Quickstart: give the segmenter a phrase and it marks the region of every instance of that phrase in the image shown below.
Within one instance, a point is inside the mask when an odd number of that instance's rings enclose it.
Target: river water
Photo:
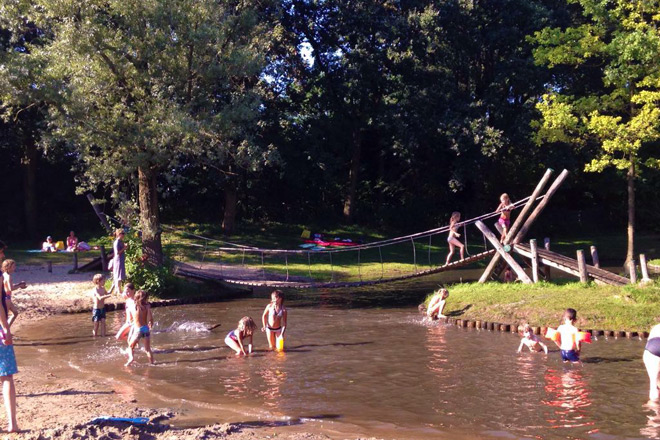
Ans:
[[[425,321],[415,306],[425,295],[396,292],[384,301],[369,301],[367,292],[321,292],[288,299],[289,321],[285,353],[266,352],[267,342],[261,331],[254,338],[256,352],[248,358],[237,358],[222,340],[244,314],[259,320],[268,299],[266,294],[220,303],[153,309],[156,323],[152,339],[157,366],[148,366],[145,354],[136,351],[137,365],[126,369],[119,345],[113,338],[91,338],[91,319],[87,314],[55,316],[20,330],[16,344],[19,363],[40,363],[46,373],[85,378],[94,377],[108,384],[125,399],[136,399],[140,404],[175,408],[180,414],[172,424],[185,427],[227,421],[254,427],[279,427],[283,430],[321,432],[333,438],[377,437],[386,439],[559,438],[660,438],[660,408],[647,404],[648,382],[641,358],[645,342],[638,340],[598,340],[583,349],[583,365],[562,365],[558,351],[552,347],[549,355],[516,352],[520,337],[514,334],[467,329]],[[108,328],[117,329],[123,319],[123,312],[108,314]],[[220,323],[221,327],[208,332],[207,327]]]

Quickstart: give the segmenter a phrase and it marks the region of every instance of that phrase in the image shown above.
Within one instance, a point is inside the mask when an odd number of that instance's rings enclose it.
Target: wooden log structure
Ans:
[[[476,226],[491,243],[496,250],[513,270],[521,281],[526,284],[531,284],[531,279],[527,275],[522,268],[508,252],[504,248],[497,238],[487,227],[481,220],[476,222]]]
[[[583,250],[577,250],[577,257],[578,267],[580,282],[585,283],[589,281],[587,272],[585,255]]]
[[[637,282],[637,277],[636,264],[635,260],[631,260],[629,263],[630,280],[631,284],[636,284]]]
[[[592,259],[592,263],[594,267],[599,268],[600,268],[599,258],[598,255],[596,246],[591,246],[590,249],[590,251]]]
[[[539,279],[538,268],[539,270],[538,261],[537,243],[536,239],[532,239],[530,242],[531,259],[532,267],[532,279],[534,283],[538,283]]]
[[[554,171],[552,169],[548,169],[538,184],[513,224],[504,240],[504,244],[510,244],[512,240],[516,235],[525,218],[546,185]],[[496,267],[500,260],[500,255],[496,254],[492,259],[479,280],[480,284],[487,281]]]
[[[652,281],[650,280],[648,269],[646,255],[644,254],[640,254],[639,259],[640,263],[640,267],[642,275],[642,282],[645,283]]]

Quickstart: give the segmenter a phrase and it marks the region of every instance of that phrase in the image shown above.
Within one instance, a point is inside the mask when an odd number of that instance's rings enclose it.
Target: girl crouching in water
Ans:
[[[257,327],[255,323],[251,317],[246,316],[239,320],[237,328],[229,332],[225,339],[225,343],[236,352],[236,356],[251,354],[252,352],[253,334]],[[246,353],[244,342],[245,338],[249,338],[248,350]]]

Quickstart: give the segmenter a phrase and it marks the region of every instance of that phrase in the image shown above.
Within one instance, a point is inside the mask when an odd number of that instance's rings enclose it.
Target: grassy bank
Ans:
[[[542,326],[557,326],[560,322],[563,310],[570,307],[578,311],[578,326],[585,329],[621,330],[628,331],[648,331],[660,319],[660,287],[657,283],[642,288],[583,285],[579,283],[566,283],[562,285],[543,283],[533,285],[492,283],[480,284],[455,284],[449,288],[450,293],[445,310],[445,315],[464,319],[481,320],[513,324],[525,323]]]

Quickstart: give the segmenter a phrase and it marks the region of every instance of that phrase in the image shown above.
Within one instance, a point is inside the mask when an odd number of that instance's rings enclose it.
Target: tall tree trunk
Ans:
[[[138,170],[139,189],[138,193],[140,212],[140,222],[142,233],[142,240],[143,252],[146,257],[147,262],[155,266],[161,266],[163,263],[163,255],[161,239],[161,227],[159,219],[159,212],[156,180],[157,174],[155,170],[141,167]]]
[[[230,181],[224,191],[225,196],[225,200],[224,213],[222,227],[223,232],[225,235],[229,235],[233,233],[235,225],[235,221],[237,212],[237,204],[238,194],[237,189],[233,185]]]
[[[36,185],[37,149],[35,141],[32,136],[27,135],[24,139],[24,157],[22,163],[24,170],[24,210],[26,222],[25,221],[27,236],[35,240],[38,235],[38,217],[37,198]]]
[[[343,211],[343,215],[345,223],[352,223],[355,214],[356,204],[356,196],[359,179],[359,171],[361,164],[361,160],[362,138],[360,129],[356,129],[353,133],[353,153],[351,161],[351,165],[349,175],[349,183]]]
[[[628,171],[627,176],[628,214],[627,237],[627,251],[626,260],[624,264],[624,268],[627,274],[629,271],[629,262],[634,259],[634,249],[635,227],[635,174],[636,174],[634,158],[630,157],[631,164]]]

